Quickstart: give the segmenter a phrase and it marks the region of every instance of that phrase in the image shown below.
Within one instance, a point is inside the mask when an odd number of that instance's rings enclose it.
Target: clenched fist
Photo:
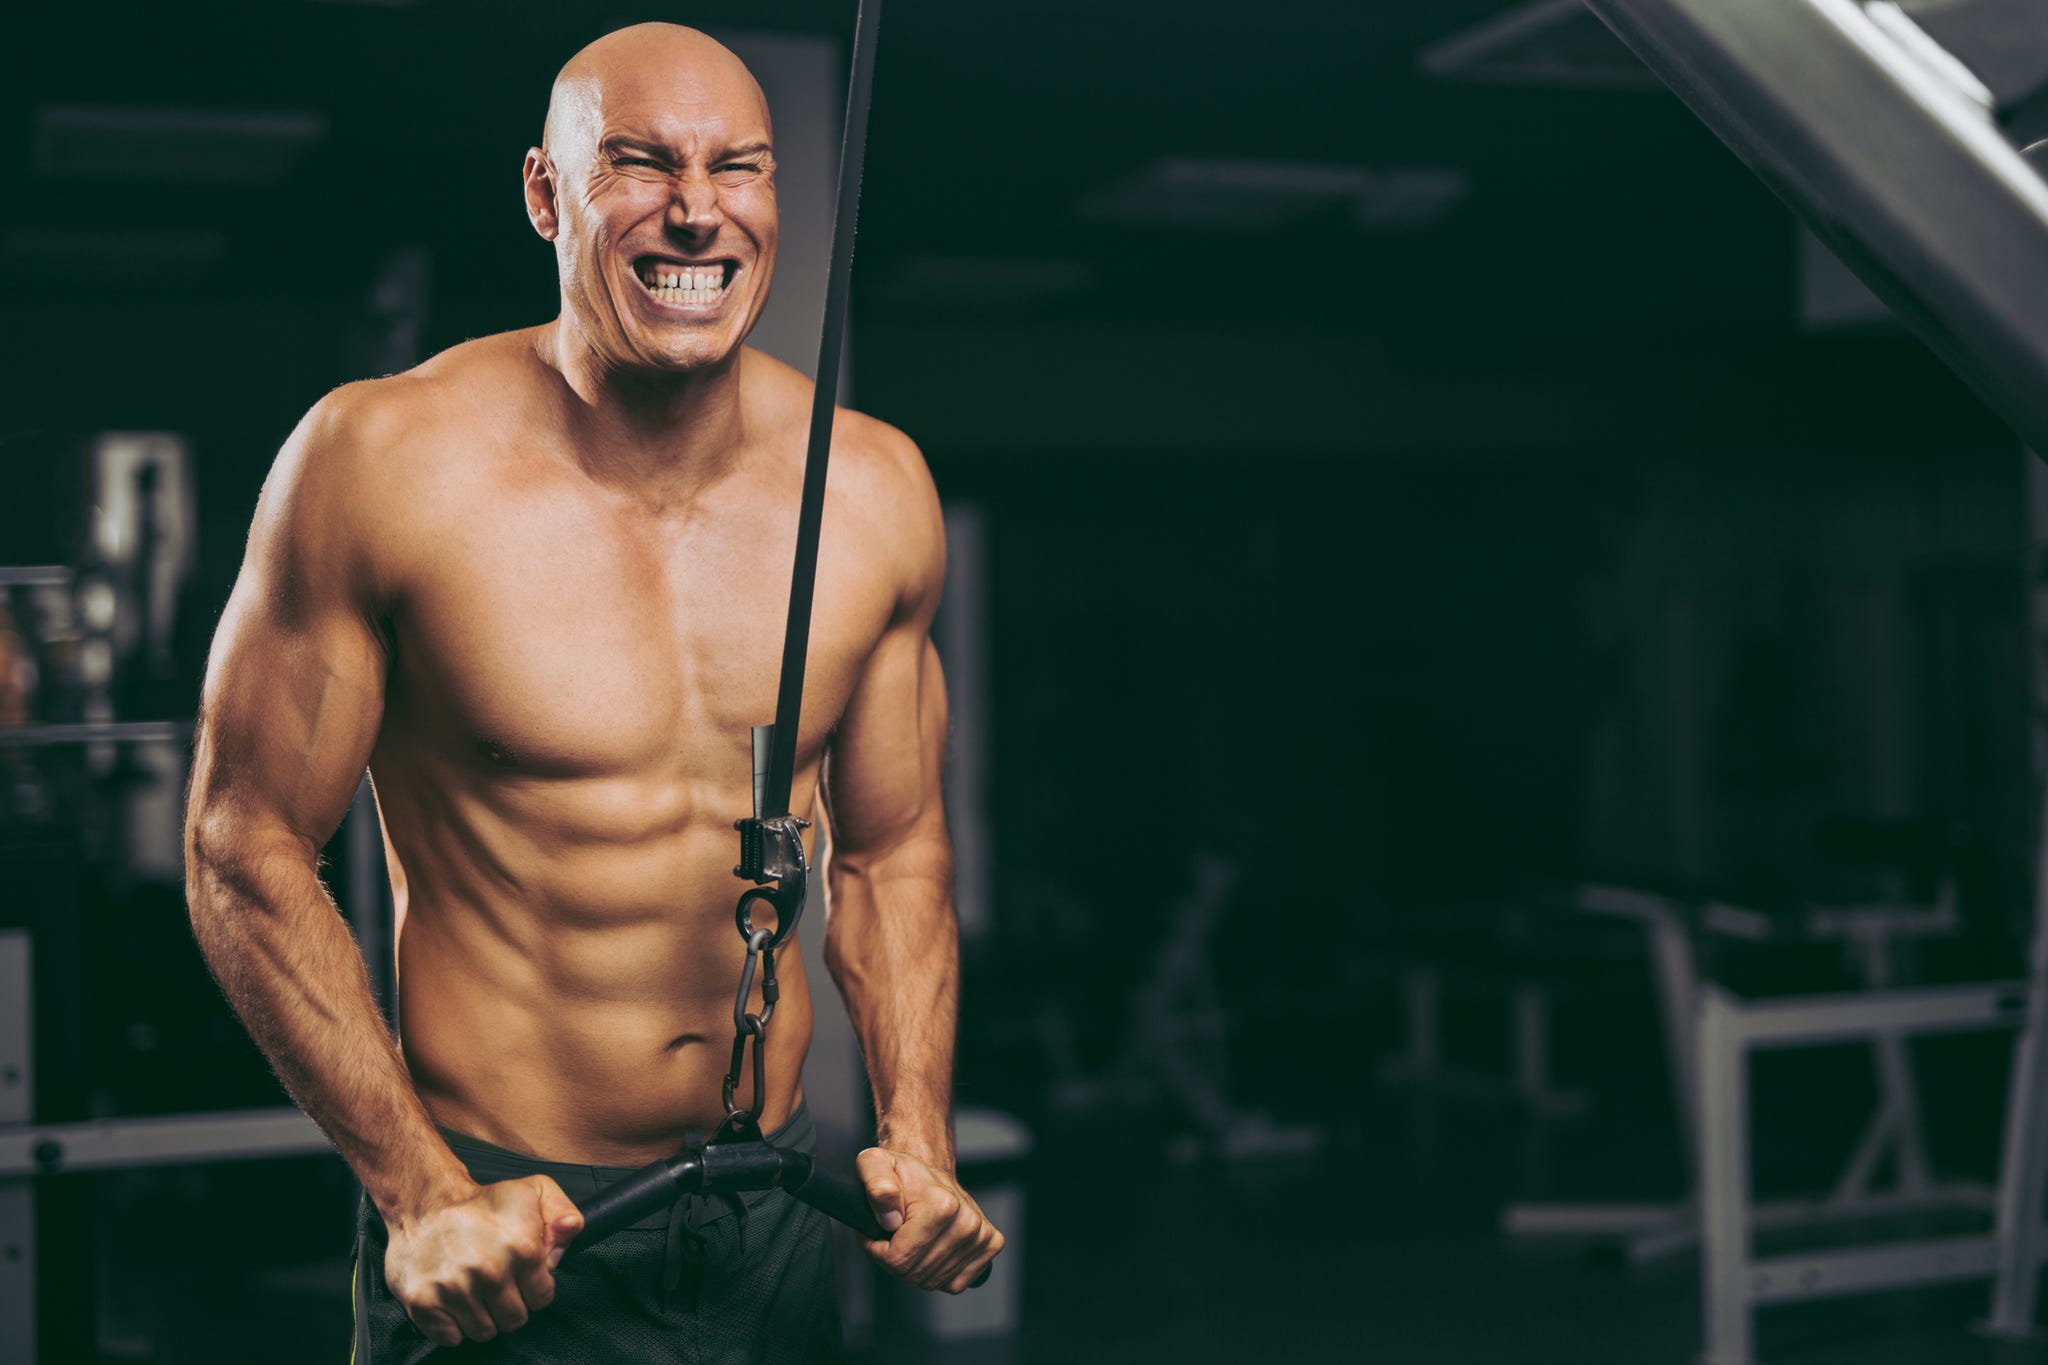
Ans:
[[[387,1286],[422,1333],[440,1346],[457,1346],[464,1340],[485,1341],[518,1328],[555,1298],[554,1268],[583,1225],[582,1215],[553,1179],[542,1174],[525,1178],[476,1186],[470,1196],[391,1224],[384,1268]]]
[[[881,1148],[869,1148],[858,1155],[857,1169],[875,1217],[891,1235],[887,1240],[866,1242],[866,1251],[892,1274],[922,1288],[958,1294],[972,1285],[979,1272],[1003,1249],[1004,1238],[950,1173],[941,1172],[914,1156]]]

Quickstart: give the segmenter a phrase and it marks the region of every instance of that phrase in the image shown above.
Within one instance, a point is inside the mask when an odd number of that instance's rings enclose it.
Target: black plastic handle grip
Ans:
[[[863,1187],[852,1181],[820,1168],[806,1154],[785,1151],[782,1187],[794,1197],[872,1240],[885,1240],[889,1235],[876,1220]],[[984,1267],[968,1287],[977,1289],[988,1280],[993,1264]]]
[[[702,1170],[694,1156],[658,1161],[607,1187],[580,1206],[586,1223],[575,1241],[579,1244],[592,1244],[638,1222],[641,1218],[675,1203],[699,1182],[692,1178]]]
[[[580,1207],[586,1223],[573,1245],[589,1246],[678,1201],[683,1195],[700,1189],[704,1182],[704,1167],[700,1158],[691,1154],[652,1164],[601,1191]],[[871,1240],[885,1240],[889,1236],[876,1219],[863,1188],[855,1182],[820,1168],[808,1154],[785,1149],[774,1149],[782,1164],[782,1190]],[[989,1279],[990,1267],[984,1267],[969,1287],[979,1287]]]
[[[852,1181],[819,1168],[808,1154],[785,1150],[782,1187],[793,1196],[871,1240],[884,1240],[889,1236],[876,1219],[863,1188]]]

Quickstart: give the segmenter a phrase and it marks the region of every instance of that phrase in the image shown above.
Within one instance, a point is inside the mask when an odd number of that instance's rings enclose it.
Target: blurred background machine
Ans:
[[[1681,1136],[1696,1186],[1677,1209],[1511,1206],[1509,1230],[1625,1235],[1633,1259],[1653,1259],[1700,1237],[1705,1353],[1709,1365],[1748,1365],[1755,1357],[1754,1310],[1767,1304],[1994,1275],[1993,1333],[2010,1338],[2033,1335],[2048,1147],[2043,1104],[2044,873],[2033,878],[2033,915],[2007,914],[2033,946],[2025,977],[1980,982],[1902,981],[1900,951],[1963,933],[1952,867],[1929,902],[1821,903],[1770,916],[1709,899],[1590,887],[1576,897],[1582,908],[1638,919],[1650,940]],[[1588,0],[1588,6],[1905,321],[2036,449],[2048,448],[2048,185],[2038,173],[2039,140],[2048,132],[2048,10],[2019,0],[1802,0],[1798,3]],[[1751,1152],[1783,1118],[1751,1102],[1751,1054],[1764,1049],[1837,1045],[1851,1040],[1873,1047],[1878,1084],[1874,1114],[1825,1199],[1755,1203]],[[1931,1176],[1909,1041],[1920,1036],[2017,1025],[1998,1189]],[[1739,988],[1703,952],[1739,941],[1782,963],[1786,944],[1838,943],[1854,970],[1852,989],[1813,990],[1814,978],[1780,973],[1759,995]],[[1441,74],[1464,75],[1579,19],[1575,5],[1533,5],[1435,48],[1426,60]],[[2034,807],[2043,808],[2043,673],[2048,664],[2036,554],[2048,531],[2040,516],[2040,465],[2028,461],[2028,675],[2033,693]],[[1852,1248],[1766,1253],[1765,1235],[1829,1222],[1864,1225]],[[1925,1216],[1975,1211],[1986,1218],[1931,1233]],[[1903,1236],[1870,1231],[1886,1214],[1922,1215]],[[2048,870],[2048,828],[2034,830],[2033,857]],[[1889,1171],[1890,1190],[1872,1189],[1878,1170]]]
[[[280,1095],[263,1062],[225,1013],[193,945],[183,912],[182,800],[191,733],[192,659],[183,611],[196,557],[196,499],[189,447],[174,434],[119,432],[48,444],[41,454],[64,462],[83,497],[73,518],[53,517],[51,541],[72,551],[66,563],[0,567],[6,602],[0,641],[0,758],[6,819],[0,822],[0,977],[0,1245],[0,1359],[86,1359],[145,1312],[133,1286],[107,1277],[106,1241],[137,1218],[167,1215],[119,1178],[90,1188],[87,1173],[326,1152],[325,1139]],[[196,1205],[171,1215],[199,1221]]]

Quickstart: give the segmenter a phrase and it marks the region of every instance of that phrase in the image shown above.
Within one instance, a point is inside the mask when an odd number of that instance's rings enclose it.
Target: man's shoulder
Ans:
[[[491,335],[462,342],[405,371],[342,385],[322,398],[308,415],[308,422],[325,442],[390,454],[402,449],[418,450],[453,432],[477,432],[477,417],[504,409],[506,395],[529,389],[539,366],[525,333]]]
[[[514,408],[517,394],[531,395],[532,352],[522,333],[506,333],[463,342],[409,370],[341,385],[317,401],[301,421],[280,456],[279,467],[302,477],[325,472],[321,483],[385,494],[416,492],[439,470],[489,447],[488,432]]]
[[[834,467],[847,469],[867,493],[880,497],[901,510],[936,500],[936,490],[923,452],[907,434],[888,422],[842,405],[835,410],[833,452]]]
[[[843,406],[835,406],[828,504],[835,521],[862,528],[866,542],[890,564],[904,600],[921,602],[933,596],[944,573],[945,539],[940,497],[924,455],[912,437],[886,420]]]
[[[413,563],[433,538],[432,527],[463,504],[499,443],[491,435],[500,424],[520,420],[506,396],[520,385],[517,333],[466,342],[402,373],[345,384],[314,403],[280,450],[263,494],[268,519],[303,534],[353,544],[382,566]]]
[[[891,423],[842,405],[835,405],[832,440],[832,496],[877,504],[899,516],[928,508],[935,518],[938,498],[924,455],[912,438]],[[751,347],[748,354],[749,379],[778,423],[789,431],[792,457],[801,459],[805,453],[814,385],[808,375]]]

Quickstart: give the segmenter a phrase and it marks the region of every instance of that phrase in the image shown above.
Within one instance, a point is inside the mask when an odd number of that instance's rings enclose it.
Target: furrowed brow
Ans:
[[[609,155],[629,154],[654,156],[666,160],[675,160],[674,154],[670,149],[658,143],[635,137],[616,135],[604,138],[599,145],[600,152]]]

